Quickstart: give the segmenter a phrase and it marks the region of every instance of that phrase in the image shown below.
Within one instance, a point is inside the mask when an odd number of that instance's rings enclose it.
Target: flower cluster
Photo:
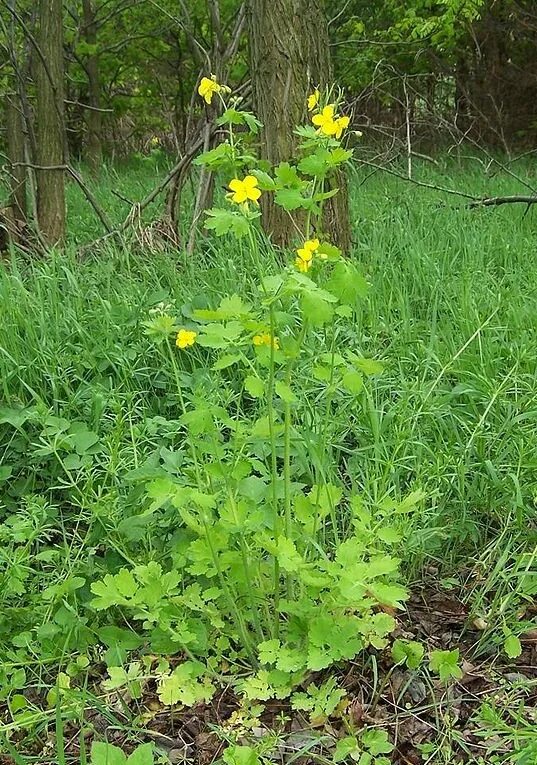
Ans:
[[[297,249],[297,256],[295,260],[295,264],[299,271],[305,273],[312,267],[314,253],[319,249],[320,245],[319,239],[306,240],[302,248]]]
[[[312,116],[312,123],[318,127],[320,133],[327,136],[334,136],[337,140],[341,137],[343,130],[347,128],[350,121],[348,116],[337,116],[334,105],[328,105],[323,108],[321,112]]]

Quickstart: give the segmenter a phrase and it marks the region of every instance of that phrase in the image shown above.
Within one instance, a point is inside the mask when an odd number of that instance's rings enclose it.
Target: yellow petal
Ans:
[[[309,251],[313,252],[320,247],[320,243],[319,239],[314,239],[312,240],[307,240],[304,244],[304,248]]]
[[[243,184],[247,187],[252,188],[257,186],[258,184],[258,180],[255,176],[249,175],[247,175],[243,180]]]
[[[243,187],[243,182],[238,179],[233,179],[228,183],[228,188],[233,191],[238,191],[242,189]]]
[[[247,198],[250,199],[255,202],[259,199],[261,195],[261,191],[259,189],[255,188],[249,188],[245,193],[247,194]]]
[[[211,80],[205,77],[203,77],[200,83],[198,90],[199,95],[204,96],[205,96],[207,90],[211,88],[212,84]]]
[[[315,89],[313,93],[309,95],[307,100],[308,110],[313,110],[317,105],[319,101],[320,95],[319,89]]]
[[[238,188],[232,196],[232,201],[238,204],[240,204],[246,201],[248,197],[246,190],[242,187]]]

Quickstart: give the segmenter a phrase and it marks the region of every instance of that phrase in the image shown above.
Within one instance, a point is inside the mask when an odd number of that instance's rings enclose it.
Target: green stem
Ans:
[[[174,374],[181,410],[184,416],[186,413],[186,407],[182,391],[182,387],[177,362],[172,348],[169,342],[166,342]],[[186,428],[187,434],[186,439],[191,451],[197,483],[200,490],[203,490],[204,486],[201,477],[201,472],[197,455],[197,451],[193,440],[188,429],[188,425]]]
[[[292,539],[291,489],[291,467],[290,463],[291,449],[291,437],[292,421],[291,406],[289,401],[285,401],[284,404],[284,500],[285,518],[285,534],[288,539]],[[288,598],[292,598],[292,579],[289,572],[286,577]],[[291,367],[289,366],[287,372],[286,381],[288,386],[290,384],[291,372]]]
[[[257,666],[257,658],[256,653],[252,645],[251,640],[239,609],[237,605],[237,599],[236,594],[232,593],[228,583],[225,578],[219,562],[218,556],[211,540],[210,528],[203,513],[201,516],[205,532],[205,536],[217,573],[222,589],[227,600],[236,627],[240,635],[242,643],[246,651],[253,666]]]
[[[278,507],[277,488],[278,473],[277,468],[277,459],[275,429],[275,419],[273,402],[275,374],[274,342],[270,343],[270,353],[269,372],[266,395],[267,401],[267,413],[271,454],[271,484],[273,519],[273,530],[276,548],[278,546],[280,531],[280,520]],[[269,300],[269,324],[271,340],[275,339],[275,321],[273,303],[264,286],[257,242],[250,226],[248,233],[252,253],[256,264],[258,275],[265,298]],[[274,561],[274,585],[273,600],[274,618],[273,636],[278,639],[280,630],[280,615],[279,611],[280,591],[280,566],[276,555]]]

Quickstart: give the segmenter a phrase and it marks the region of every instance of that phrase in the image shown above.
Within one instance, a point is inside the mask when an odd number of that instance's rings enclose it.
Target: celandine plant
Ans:
[[[186,446],[180,474],[152,481],[148,486],[152,512],[162,513],[162,526],[169,530],[169,544],[156,553],[160,559],[111,574],[92,585],[95,609],[118,607],[136,622],[153,653],[180,655],[184,660],[172,669],[166,660],[110,669],[109,688],[138,683],[141,676],[157,675],[160,699],[166,703],[190,703],[211,695],[215,680],[224,675],[250,700],[287,696],[309,673],[352,658],[369,645],[383,649],[407,593],[398,582],[398,561],[388,550],[399,539],[396,530],[363,506],[359,497],[347,495],[337,479],[338,465],[326,470],[326,455],[331,453],[325,427],[336,406],[356,397],[364,386],[364,375],[380,373],[381,365],[354,352],[350,346],[338,353],[337,335],[343,335],[367,286],[357,269],[322,233],[323,203],[338,190],[328,188],[329,176],[352,156],[340,143],[349,122],[334,103],[324,103],[318,90],[307,100],[313,124],[298,128],[300,161],[262,170],[250,147],[260,124],[251,113],[239,110],[239,103],[213,78],[204,78],[199,91],[208,103],[215,96],[222,100],[223,111],[216,122],[227,130],[227,137],[218,147],[200,156],[198,162],[215,171],[228,173],[226,205],[208,211],[206,225],[216,235],[240,238],[258,273],[257,297],[248,303],[238,295],[225,296],[212,310],[197,310],[184,326],[163,307],[147,324],[147,329],[172,365]],[[297,250],[279,272],[267,276],[262,265],[270,245],[258,229],[260,195],[272,193],[274,202],[290,212],[297,211]],[[229,407],[209,400],[182,365],[188,356],[187,366],[200,363],[213,380],[213,387],[231,391]],[[304,395],[301,380],[314,380],[314,399]]]

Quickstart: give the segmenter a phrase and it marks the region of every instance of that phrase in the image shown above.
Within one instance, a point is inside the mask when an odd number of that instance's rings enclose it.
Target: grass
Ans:
[[[520,607],[534,598],[537,478],[537,212],[516,206],[469,211],[459,200],[407,185],[395,178],[361,171],[353,177],[351,189],[355,245],[352,257],[360,262],[372,286],[350,335],[361,354],[384,362],[385,373],[371,379],[358,404],[338,411],[327,429],[328,446],[341,478],[372,504],[420,488],[427,500],[403,522],[404,540],[399,550],[409,582],[426,578],[431,565],[445,578],[457,571],[474,613],[487,619],[484,646],[502,643],[502,626],[517,629]],[[96,572],[101,555],[119,565],[136,562],[142,538],[150,556],[151,545],[133,520],[144,498],[134,476],[160,462],[172,464],[181,448],[174,423],[178,403],[169,390],[174,371],[146,340],[142,323],[159,302],[171,303],[188,316],[192,306],[212,305],[224,294],[252,295],[251,265],[238,248],[226,242],[201,243],[196,258],[188,260],[181,251],[157,255],[114,246],[78,262],[74,244],[90,241],[98,232],[77,188],[69,187],[71,245],[65,253],[44,261],[22,261],[14,255],[0,272],[0,473],[2,496],[0,508],[0,607],[7,615],[0,629],[1,672],[11,688],[47,688],[49,666],[66,666],[73,652],[72,635],[85,646],[95,627],[82,608],[61,606],[61,590],[76,592],[78,571]],[[107,169],[96,191],[112,219],[120,221],[128,208],[110,191],[117,188],[125,198],[141,198],[165,169],[163,157],[137,161],[121,171]],[[482,194],[492,182],[497,194],[517,193],[516,181],[505,175],[486,181],[481,171],[446,161],[437,167],[422,166],[425,180]],[[42,646],[20,675],[22,646]],[[76,447],[66,451],[62,443],[66,431],[74,435]],[[40,732],[55,715],[50,710],[42,717]],[[308,380],[303,394],[315,398]]]

